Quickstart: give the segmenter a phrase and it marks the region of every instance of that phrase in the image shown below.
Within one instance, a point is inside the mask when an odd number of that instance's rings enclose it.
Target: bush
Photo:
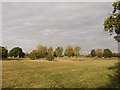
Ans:
[[[37,59],[36,58],[36,56],[34,55],[30,55],[30,59],[33,60]]]
[[[120,53],[112,53],[112,57],[120,57]]]
[[[86,57],[91,57],[91,54],[87,54],[89,55],[86,55]]]
[[[54,56],[50,54],[48,54],[46,58],[47,60],[52,61],[54,60]]]
[[[37,57],[37,51],[36,50],[32,50],[34,51],[30,52],[29,56],[31,60],[35,60]]]
[[[25,57],[28,58],[30,54],[29,53],[25,53]]]

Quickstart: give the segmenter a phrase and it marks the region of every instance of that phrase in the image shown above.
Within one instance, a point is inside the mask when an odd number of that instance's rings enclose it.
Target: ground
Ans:
[[[118,62],[117,58],[106,59],[104,58],[98,59],[100,58],[81,58],[80,61],[74,59],[74,61],[67,60],[55,61],[37,60],[10,60],[2,61],[2,87],[5,88],[96,88],[109,87],[107,86],[110,82],[110,75],[114,75],[114,70],[111,70],[110,67],[112,67]]]

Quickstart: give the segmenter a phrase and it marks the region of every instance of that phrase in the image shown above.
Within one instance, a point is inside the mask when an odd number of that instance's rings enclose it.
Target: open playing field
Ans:
[[[114,66],[115,63],[117,63],[117,59],[113,58],[113,59],[91,59],[82,59],[82,61],[51,61],[25,60],[19,60],[2,61],[3,66],[2,77],[2,87],[5,88],[93,88],[106,87],[108,86],[106,85],[110,83],[109,79],[109,75],[113,75],[114,74],[114,70],[108,69],[113,66]]]

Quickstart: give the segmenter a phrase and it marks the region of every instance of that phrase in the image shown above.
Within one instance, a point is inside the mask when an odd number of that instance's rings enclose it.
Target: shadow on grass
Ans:
[[[108,75],[109,79],[109,83],[103,86],[99,87],[100,88],[110,88],[119,89],[120,90],[120,62],[118,63],[114,66],[113,67],[109,67],[108,70],[114,70],[115,72],[115,74],[113,75]]]
[[[114,70],[118,68],[116,64],[115,66],[108,67],[108,70]]]

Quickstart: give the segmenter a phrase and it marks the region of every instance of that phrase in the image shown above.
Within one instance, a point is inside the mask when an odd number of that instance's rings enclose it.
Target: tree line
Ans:
[[[29,53],[27,53],[23,52],[22,48],[18,47],[15,47],[8,52],[7,48],[2,46],[0,46],[0,58],[5,59],[8,57],[17,57],[22,58],[27,57],[33,60],[43,58],[47,58],[45,59],[52,61],[50,60],[54,60],[55,57],[62,57],[66,56],[67,57],[74,57],[74,56],[78,57],[82,56],[80,53],[81,48],[80,46],[76,46],[74,47],[69,45],[69,47],[68,45],[64,51],[63,47],[59,46],[61,47],[57,47],[54,51],[52,47],[48,47],[41,45],[40,45],[34,50],[33,50]],[[91,50],[90,54],[86,55],[86,57],[97,57],[101,58],[102,57],[108,58],[113,57],[120,57],[120,54],[118,53],[112,53],[112,51],[108,49],[103,49],[105,50],[99,49],[94,49],[92,50]]]
[[[50,60],[54,60],[54,57],[59,57],[68,56],[69,57],[78,56],[76,57],[80,56],[80,50],[81,50],[80,46],[74,46],[76,47],[70,46],[68,46],[65,50],[65,52],[61,46],[56,48],[54,51],[52,47],[48,47],[41,45],[40,44],[37,48],[29,53],[24,53],[22,49],[23,48],[17,47],[15,47],[8,52],[7,48],[2,46],[0,46],[0,58],[5,59],[3,58],[11,57],[15,57],[24,58],[25,56],[30,58],[31,59],[48,58],[46,59]]]
[[[109,58],[113,56],[114,55],[111,50],[107,49],[101,50],[103,49],[98,49],[94,50],[94,48],[91,52],[91,56],[93,57],[97,56],[98,57],[102,57]]]
[[[80,56],[80,52],[81,48],[80,46],[74,46],[76,47],[71,46],[67,46],[67,47],[64,52],[63,48],[61,46],[56,48],[54,51],[52,47],[48,47],[40,45],[36,48],[36,49],[31,52],[30,51],[29,57],[32,59],[47,58],[49,60],[54,60],[54,57],[61,57],[65,56],[70,57],[76,56],[79,57]]]

